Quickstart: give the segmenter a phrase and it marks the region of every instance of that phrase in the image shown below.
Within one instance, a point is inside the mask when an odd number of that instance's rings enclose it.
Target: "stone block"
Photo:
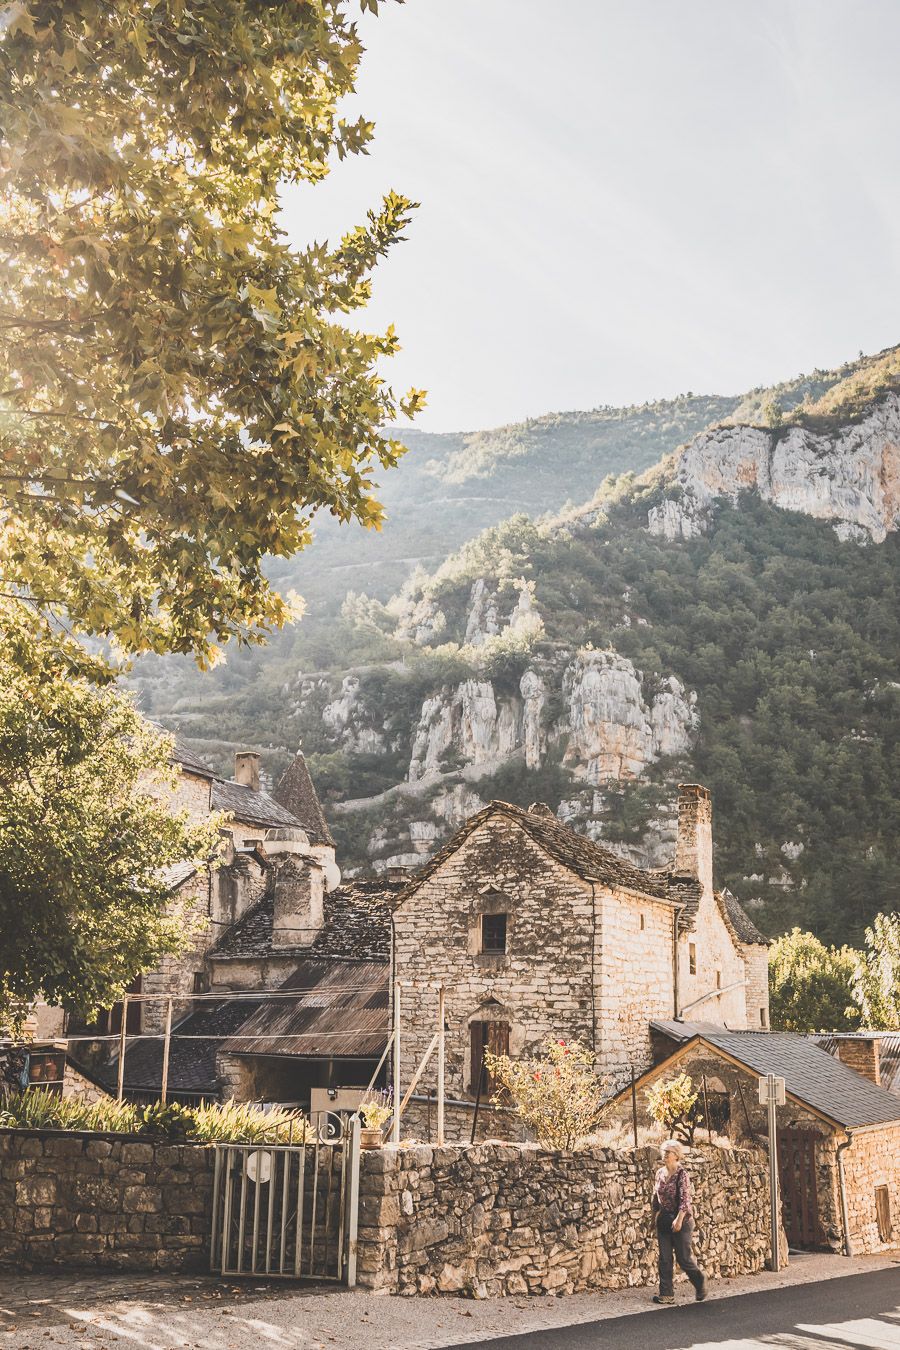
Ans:
[[[123,1195],[123,1207],[126,1213],[147,1213],[160,1212],[163,1207],[162,1193],[159,1188],[151,1186],[126,1186]]]
[[[16,1188],[16,1206],[41,1205],[52,1205],[56,1198],[57,1190],[56,1181],[48,1177],[36,1177],[18,1182]]]

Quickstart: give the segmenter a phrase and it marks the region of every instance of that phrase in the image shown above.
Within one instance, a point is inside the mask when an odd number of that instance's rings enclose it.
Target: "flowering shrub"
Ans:
[[[603,1110],[607,1082],[596,1074],[594,1055],[578,1041],[549,1038],[543,1043],[541,1056],[533,1059],[517,1059],[485,1052],[485,1059],[490,1073],[503,1092],[494,1096],[496,1102],[507,1095],[519,1115],[536,1132],[539,1142],[548,1148],[571,1149],[579,1139],[597,1129]]]
[[[693,1143],[695,1129],[703,1120],[703,1116],[697,1113],[698,1094],[689,1075],[683,1072],[676,1077],[656,1084],[646,1091],[649,1114],[671,1136],[689,1145]]]

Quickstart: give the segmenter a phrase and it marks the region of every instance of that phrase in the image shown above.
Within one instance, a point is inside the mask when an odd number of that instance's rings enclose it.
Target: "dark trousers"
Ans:
[[[673,1295],[673,1254],[695,1289],[702,1283],[703,1276],[692,1253],[692,1241],[695,1225],[691,1216],[686,1216],[679,1231],[672,1231],[671,1220],[668,1216],[658,1215],[656,1222],[659,1247],[659,1294],[665,1296]]]

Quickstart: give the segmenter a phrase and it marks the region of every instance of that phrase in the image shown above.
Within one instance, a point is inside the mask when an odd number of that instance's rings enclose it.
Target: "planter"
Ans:
[[[383,1141],[381,1128],[369,1128],[363,1127],[360,1131],[360,1149],[370,1149],[381,1148]]]

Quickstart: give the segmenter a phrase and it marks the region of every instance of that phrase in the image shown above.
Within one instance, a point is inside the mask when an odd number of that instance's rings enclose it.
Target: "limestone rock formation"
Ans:
[[[870,407],[864,417],[824,431],[801,426],[769,429],[746,425],[717,427],[701,433],[682,450],[674,476],[679,492],[649,511],[648,529],[669,538],[688,538],[700,531],[702,519],[717,497],[735,501],[743,490],[754,489],[770,504],[833,522],[842,537],[880,542],[900,524],[900,396],[892,392]]]

